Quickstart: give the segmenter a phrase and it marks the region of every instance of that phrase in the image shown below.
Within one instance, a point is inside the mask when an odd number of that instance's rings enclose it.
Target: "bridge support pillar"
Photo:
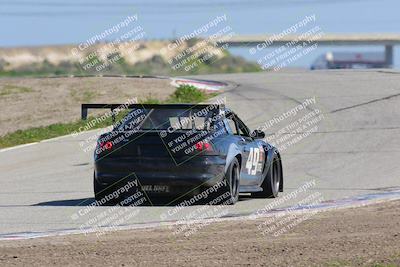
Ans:
[[[392,68],[393,66],[393,45],[385,45],[385,61],[387,65],[387,67]]]

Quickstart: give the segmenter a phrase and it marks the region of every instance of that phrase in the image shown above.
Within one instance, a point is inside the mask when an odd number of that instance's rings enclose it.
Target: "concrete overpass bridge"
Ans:
[[[264,43],[268,43],[268,46],[280,46],[292,42],[299,41],[304,42],[302,41],[317,43],[318,46],[327,45],[331,46],[352,45],[362,46],[369,45],[377,46],[382,45],[385,49],[385,60],[388,66],[393,66],[393,45],[400,45],[400,34],[386,34],[373,33],[369,34],[324,34],[315,40],[312,36],[305,37],[301,35],[286,35],[269,43],[269,41],[278,35],[271,34],[261,35],[235,35],[231,37],[222,37],[218,43],[220,45],[228,44],[231,47],[256,47],[256,46]]]

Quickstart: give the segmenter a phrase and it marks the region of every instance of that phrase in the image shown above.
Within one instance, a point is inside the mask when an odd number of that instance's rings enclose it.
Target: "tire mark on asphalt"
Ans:
[[[366,105],[373,103],[382,101],[386,100],[400,96],[400,93],[392,95],[391,95],[384,97],[372,100],[365,102],[350,106],[342,108],[337,109],[330,112],[330,113],[334,113],[346,110],[355,108]]]
[[[400,150],[385,150],[387,151],[379,150],[368,150],[364,151],[332,151],[314,152],[305,152],[293,153],[286,152],[285,155],[315,155],[334,154],[354,154],[373,153],[400,153]]]
[[[358,128],[346,130],[341,130],[321,131],[315,131],[309,134],[323,134],[342,133],[351,133],[363,131],[373,131],[392,130],[396,130],[400,129],[400,127],[383,127],[379,128]],[[283,132],[278,134],[282,135],[293,135],[307,133],[309,132],[300,131],[298,132]],[[271,132],[267,134],[265,135],[267,136],[272,136],[279,133],[277,132]]]
[[[227,92],[240,97],[250,102],[252,102],[256,99],[247,96],[241,93],[241,92],[245,92],[251,90],[255,91],[258,93],[262,92],[263,93],[267,92],[279,97],[280,99],[284,100],[288,100],[293,102],[299,105],[303,105],[303,102],[294,98],[273,90],[265,88],[262,88],[254,86],[243,88],[242,84],[238,83],[236,88],[233,89],[228,91]],[[246,119],[246,122],[247,120],[250,125],[252,121],[265,113],[265,111],[261,110],[261,111]],[[310,111],[315,111],[314,109],[308,106],[304,107]]]

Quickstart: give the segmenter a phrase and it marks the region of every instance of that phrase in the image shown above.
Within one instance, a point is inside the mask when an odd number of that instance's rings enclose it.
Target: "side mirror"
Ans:
[[[251,133],[251,137],[253,137],[255,139],[261,139],[265,138],[265,133],[263,131],[259,130],[255,130]]]

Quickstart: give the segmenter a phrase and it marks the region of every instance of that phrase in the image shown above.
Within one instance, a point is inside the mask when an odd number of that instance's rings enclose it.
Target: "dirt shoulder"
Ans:
[[[166,79],[138,78],[98,77],[91,77],[87,78],[0,78],[0,137],[8,133],[33,127],[45,126],[56,123],[62,123],[75,121],[80,119],[80,105],[83,103],[125,103],[130,99],[136,98],[140,101],[149,98],[153,98],[164,100],[176,89],[170,85],[170,80]]]
[[[275,266],[400,266],[400,201],[393,201],[359,208],[320,213],[301,223],[286,233],[276,237],[270,235],[262,236],[257,228],[264,219],[258,219],[254,221],[218,223],[204,227],[191,236],[173,235],[170,228],[122,231],[110,233],[98,238],[94,235],[81,235],[0,242],[0,265],[35,266],[61,265],[66,266],[166,266],[213,266],[252,265]]]

